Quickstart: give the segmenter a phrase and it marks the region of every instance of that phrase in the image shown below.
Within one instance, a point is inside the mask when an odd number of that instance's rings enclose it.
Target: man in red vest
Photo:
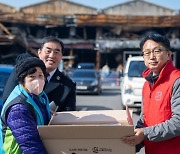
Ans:
[[[180,154],[180,70],[174,67],[173,63],[171,59],[170,43],[168,39],[160,34],[154,33],[150,33],[145,37],[144,37],[140,43],[140,47],[143,54],[145,64],[147,68],[142,74],[146,81],[143,87],[143,91],[142,92],[143,96],[142,105],[142,110],[141,114],[134,131],[135,136],[123,137],[122,140],[126,143],[133,146],[138,145],[143,143],[145,147],[145,154]]]

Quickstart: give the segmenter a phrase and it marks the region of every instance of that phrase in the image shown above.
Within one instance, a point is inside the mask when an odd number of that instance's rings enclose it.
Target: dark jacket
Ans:
[[[45,88],[45,92],[48,96],[50,102],[54,101],[55,104],[59,107],[57,111],[75,111],[76,109],[76,85],[70,78],[66,76],[61,72],[57,69],[55,73],[53,75],[50,80],[46,85]]]

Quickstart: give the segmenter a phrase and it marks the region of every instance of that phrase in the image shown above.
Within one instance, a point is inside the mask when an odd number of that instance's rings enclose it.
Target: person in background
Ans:
[[[45,78],[47,74],[45,65],[41,59],[34,57],[29,57],[24,60],[16,65],[15,69],[18,82],[19,83],[10,94],[3,106],[1,114],[1,120],[3,143],[3,148],[5,153],[18,154],[22,153],[25,154],[30,154],[34,153],[43,154],[48,154],[39,135],[37,128],[37,126],[42,125],[47,125],[49,122],[51,114],[50,115],[49,101],[47,96],[43,90],[45,83]]]
[[[143,87],[142,93],[143,97],[142,104],[142,110],[141,114],[134,131],[134,136],[123,137],[122,140],[126,143],[133,146],[138,144],[137,148],[143,143],[145,147],[145,154],[180,154],[180,145],[179,147],[180,140],[180,72],[173,64],[171,57],[170,44],[169,40],[165,37],[157,33],[152,32],[145,36],[140,43],[140,47],[142,51],[144,59],[145,64],[148,69],[144,71],[142,75],[146,80]]]
[[[49,75],[47,78],[47,83],[44,90],[45,92],[48,96],[50,102],[51,110],[56,111],[75,111],[76,109],[76,84],[68,77],[58,70],[58,67],[63,55],[64,49],[64,44],[59,39],[52,37],[47,37],[45,38],[44,38],[40,48],[38,51],[38,55],[40,59],[44,62],[46,66],[46,70]],[[5,101],[12,90],[17,83],[16,80],[15,76],[15,72],[13,72],[9,78],[5,87],[3,94],[3,102]],[[18,56],[16,63],[23,61],[27,56],[35,56],[33,55],[22,54]]]

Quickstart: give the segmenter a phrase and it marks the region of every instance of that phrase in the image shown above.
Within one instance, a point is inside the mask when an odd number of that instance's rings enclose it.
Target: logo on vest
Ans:
[[[155,97],[156,102],[157,101],[161,100],[162,94],[162,92],[161,91],[157,91]]]

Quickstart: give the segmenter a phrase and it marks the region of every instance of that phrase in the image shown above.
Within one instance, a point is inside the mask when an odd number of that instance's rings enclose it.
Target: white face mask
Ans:
[[[42,92],[45,84],[45,81],[41,79],[36,79],[30,82],[25,83],[25,87],[28,89],[29,93],[33,94],[38,95]]]

